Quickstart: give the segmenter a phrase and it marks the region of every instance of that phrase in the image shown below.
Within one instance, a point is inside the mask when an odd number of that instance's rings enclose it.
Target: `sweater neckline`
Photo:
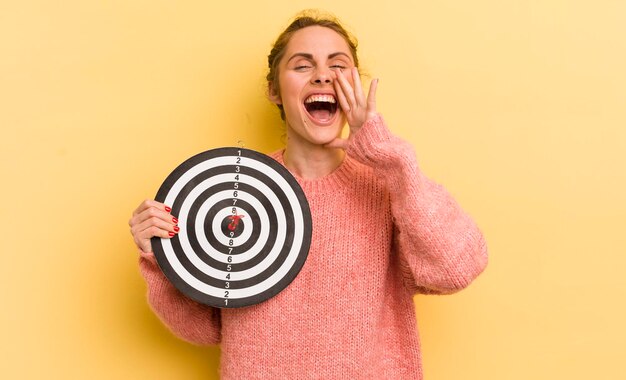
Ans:
[[[306,179],[299,176],[291,171],[290,172],[294,177],[303,189],[312,190],[316,190],[327,189],[331,187],[344,186],[350,183],[353,178],[357,163],[346,153],[343,160],[337,168],[327,175],[318,178],[310,179]],[[284,162],[283,155],[285,150],[284,148],[271,154],[274,159],[282,165],[286,167]]]

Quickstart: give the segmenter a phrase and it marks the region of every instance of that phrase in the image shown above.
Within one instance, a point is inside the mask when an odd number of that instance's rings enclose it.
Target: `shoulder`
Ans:
[[[284,166],[283,158],[284,148],[281,148],[281,149],[271,152],[267,154],[266,155],[278,162],[282,165]]]

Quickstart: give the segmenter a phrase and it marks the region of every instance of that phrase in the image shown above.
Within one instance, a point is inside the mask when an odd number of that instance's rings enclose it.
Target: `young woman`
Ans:
[[[286,126],[287,138],[285,149],[271,155],[295,176],[307,196],[313,218],[313,237],[307,261],[294,281],[278,295],[260,304],[240,309],[218,309],[196,303],[179,293],[164,276],[157,265],[150,244],[150,237],[172,238],[178,231],[177,220],[166,205],[150,200],[144,201],[135,211],[130,221],[131,231],[140,252],[140,268],[148,286],[148,297],[153,310],[176,335],[195,344],[221,344],[221,373],[223,379],[422,379],[420,347],[412,298],[415,293],[436,294],[451,293],[465,288],[487,265],[486,245],[477,226],[444,189],[430,180],[420,171],[412,148],[404,141],[392,135],[376,110],[377,80],[372,80],[367,97],[362,89],[355,42],[339,23],[333,19],[303,16],[296,19],[278,38],[268,58],[269,67],[268,82],[270,100],[278,106]],[[350,129],[346,140],[339,137],[346,123]]]

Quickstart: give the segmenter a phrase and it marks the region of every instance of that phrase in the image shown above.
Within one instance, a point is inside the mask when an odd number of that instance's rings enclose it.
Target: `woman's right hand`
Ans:
[[[162,203],[152,200],[145,200],[134,211],[129,221],[130,231],[134,239],[135,244],[142,253],[152,253],[151,240],[152,237],[170,238],[176,235],[179,230],[177,218],[170,214],[171,208]]]

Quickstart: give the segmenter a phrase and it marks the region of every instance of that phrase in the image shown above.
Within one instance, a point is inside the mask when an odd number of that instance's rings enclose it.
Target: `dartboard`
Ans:
[[[178,218],[179,233],[170,239],[152,238],[153,252],[163,273],[182,293],[199,302],[221,308],[243,307],[259,303],[273,297],[290,284],[304,264],[310,247],[312,224],[309,206],[303,191],[293,176],[280,164],[266,155],[245,148],[227,147],[206,151],[190,158],[177,167],[166,179],[156,195],[156,200],[170,206],[172,215]]]

